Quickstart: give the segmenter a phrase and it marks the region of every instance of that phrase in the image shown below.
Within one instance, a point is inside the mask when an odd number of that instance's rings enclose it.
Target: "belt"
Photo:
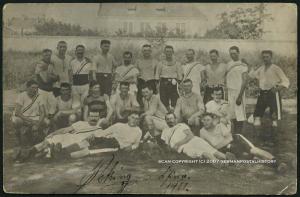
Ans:
[[[263,93],[268,93],[272,90],[271,89],[267,90],[264,90],[260,89],[260,92]]]
[[[109,77],[113,75],[110,73],[96,73],[96,75],[105,77]]]
[[[73,75],[73,85],[84,85],[89,83],[89,79],[88,74],[76,74],[78,75]]]
[[[171,81],[175,79],[177,82],[177,78],[160,78],[160,80],[165,81],[173,82]]]

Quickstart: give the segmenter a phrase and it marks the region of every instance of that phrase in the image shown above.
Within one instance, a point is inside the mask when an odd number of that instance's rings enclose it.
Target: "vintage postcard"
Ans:
[[[3,189],[5,193],[28,194],[219,194],[230,195],[263,194],[267,195],[296,194],[297,188],[297,5],[289,3],[75,3],[7,3],[2,6],[3,14],[2,28],[3,36],[3,78],[2,82],[3,98]]]

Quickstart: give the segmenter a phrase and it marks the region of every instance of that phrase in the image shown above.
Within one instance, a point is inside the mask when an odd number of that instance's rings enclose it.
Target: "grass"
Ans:
[[[35,64],[41,57],[41,53],[32,52],[10,51],[3,51],[3,77],[4,89],[13,89],[18,88],[27,80],[31,77],[34,72]],[[282,98],[295,98],[297,91],[297,64],[296,57],[292,57],[277,55],[273,57],[274,63],[281,67],[289,79],[290,79],[291,85],[289,89],[283,91]],[[131,51],[133,54],[135,60],[140,57],[140,49],[131,44],[125,46],[121,45],[117,45],[113,47],[111,51],[115,58],[118,64],[122,64],[122,53],[125,51]],[[249,64],[254,65],[261,64],[260,55],[259,51],[255,51],[250,53],[245,54],[243,58],[245,58]],[[198,50],[196,53],[196,59],[205,66],[209,61],[209,56],[208,51]],[[257,81],[254,80],[251,84],[247,91],[247,95],[253,97],[256,93]],[[178,61],[183,62],[184,60],[185,51],[180,49],[175,52],[175,57]],[[157,46],[153,51],[153,56],[157,59],[162,59],[161,50],[163,46]],[[94,49],[86,51],[86,56],[91,58],[97,53],[97,49]],[[228,62],[229,60],[228,54],[220,53],[220,60],[224,62]],[[74,57],[74,51],[67,52]]]

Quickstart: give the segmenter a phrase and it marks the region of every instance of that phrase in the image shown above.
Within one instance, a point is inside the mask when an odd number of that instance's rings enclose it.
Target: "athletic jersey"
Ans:
[[[201,111],[204,112],[204,106],[202,97],[200,95],[193,92],[190,95],[186,96],[181,96],[177,101],[174,113],[179,117],[183,118],[183,120],[188,120],[191,116],[197,112]]]
[[[112,96],[110,101],[112,106],[112,107],[116,113],[120,113],[120,116],[126,110],[133,110],[131,109],[139,107],[139,105],[134,95],[133,95],[129,93],[128,96],[123,99],[121,98],[120,94],[116,94]]]
[[[228,140],[228,144],[232,141],[232,136],[231,131],[231,127],[225,125],[221,123],[216,125],[213,131],[207,131],[204,127],[200,129],[200,137],[207,141],[214,147],[216,147],[225,140],[229,139],[231,139],[231,140]],[[221,148],[223,147],[219,147],[217,148]]]
[[[181,80],[183,76],[183,71],[182,67],[179,62],[178,62],[174,60],[171,62],[169,62],[165,60],[164,60],[160,62],[159,61],[157,68],[156,77],[154,77],[158,80],[161,78],[173,78],[179,80]]]
[[[155,79],[155,74],[158,62],[158,61],[153,58],[146,59],[142,58],[136,61],[136,65],[139,71],[139,78],[140,78],[146,81]]]
[[[74,58],[70,63],[70,65],[73,75],[78,74],[89,74],[90,71],[93,70],[92,64],[87,58],[83,58],[83,59],[84,60],[80,61],[76,58]]]
[[[88,106],[88,111],[95,111],[99,112],[100,118],[105,118],[107,114],[107,109],[106,100],[107,102],[109,98],[108,96],[104,94],[103,96],[98,96],[100,97],[95,98],[91,96],[88,96],[85,98],[83,103]]]
[[[29,117],[36,118],[40,116],[40,107],[44,106],[44,97],[43,99],[42,95],[38,94],[32,98],[29,97],[26,91],[21,93],[20,93],[17,98],[16,103],[17,104],[21,106],[21,111],[24,116]]]
[[[215,114],[219,116],[225,116],[227,115],[228,107],[228,102],[224,100],[220,100],[220,102],[218,103],[214,100],[212,100],[205,104],[206,112],[207,112]]]
[[[179,142],[186,138],[186,133],[184,133],[184,130],[190,130],[190,129],[186,124],[182,123],[179,123],[174,126],[170,128],[166,128],[162,131],[161,138],[164,142],[172,148],[174,148],[174,145]],[[180,149],[180,147],[177,148]]]
[[[94,70],[98,73],[111,73],[113,72],[113,68],[116,66],[116,62],[112,54],[108,53],[105,55],[104,55],[101,53],[93,57],[93,70]]]
[[[167,110],[166,108],[161,101],[159,97],[159,95],[152,95],[152,97],[148,100],[144,98],[143,97],[144,111],[146,112],[150,112],[151,115],[154,116],[161,118],[164,120],[165,116],[167,112]]]
[[[139,74],[139,70],[134,66],[132,65],[124,66],[126,65],[122,65],[118,67],[117,67],[115,72],[116,74],[116,81],[121,82],[123,82],[136,83],[138,74]]]
[[[227,88],[236,90],[240,90],[241,89],[242,81],[243,81],[242,76],[243,73],[248,72],[248,67],[243,63],[239,60],[237,61],[232,61],[228,62],[226,72],[227,73],[226,78],[226,82]]]
[[[265,66],[266,65],[260,66],[256,71],[252,70],[249,74],[250,77],[257,78],[259,81],[259,87],[263,90],[268,90],[276,86],[276,85],[280,85],[285,87],[288,88],[290,84],[289,80],[284,73],[280,67],[274,64],[272,64],[266,71]]]
[[[61,96],[58,96],[56,99],[56,109],[59,111],[70,110],[80,108],[81,102],[80,104],[80,99],[76,96],[72,95],[68,101],[63,101],[61,98]]]
[[[77,122],[76,122],[71,125],[74,130],[77,131],[74,133],[81,133],[97,130],[101,128],[102,127],[97,126],[99,125],[98,123],[94,126],[90,125],[89,122],[85,121],[79,121]]]
[[[206,68],[203,66],[198,62],[191,62],[193,63],[188,63],[182,66],[184,74],[183,80],[188,79],[192,80],[193,84],[192,92],[199,94],[200,92],[201,74],[201,72]]]
[[[51,61],[53,62],[54,66],[54,72],[59,75],[59,81],[60,83],[65,82],[70,83],[69,74],[69,70],[71,69],[70,64],[70,63],[73,58],[71,56],[67,55],[62,59],[57,55],[59,54],[56,54],[51,57]]]
[[[125,148],[126,147],[131,147],[134,149],[138,147],[142,136],[142,132],[139,127],[132,127],[130,126],[126,123],[117,123],[113,125],[105,130],[105,133],[109,133],[110,134],[106,137],[112,137],[116,139],[119,143],[121,149]]]
[[[221,63],[220,62],[216,69],[213,69],[211,65],[212,64],[207,64],[205,68],[206,73],[207,77],[207,85],[210,86],[224,85],[225,81],[226,65],[227,64]]]
[[[49,78],[51,74],[55,74],[54,71],[54,65],[51,63],[47,63],[42,60],[36,64],[35,73],[37,77],[37,80],[39,88],[46,91],[52,91],[54,82],[51,78]]]

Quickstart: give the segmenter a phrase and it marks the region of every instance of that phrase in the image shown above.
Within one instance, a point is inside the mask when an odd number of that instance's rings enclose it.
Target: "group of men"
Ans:
[[[255,68],[239,58],[240,50],[235,46],[229,47],[229,54],[232,60],[226,64],[219,61],[219,52],[214,49],[209,52],[211,62],[204,66],[195,60],[195,51],[191,49],[186,50],[186,58],[183,64],[176,60],[174,56],[174,48],[168,44],[164,49],[165,58],[159,61],[152,56],[152,47],[148,44],[142,45],[142,55],[133,65],[133,54],[129,51],[124,51],[122,65],[118,65],[110,51],[110,40],[101,40],[100,46],[101,50],[92,60],[85,56],[85,48],[82,44],[75,47],[75,58],[70,57],[67,53],[67,43],[63,41],[58,42],[56,55],[49,49],[43,50],[41,61],[36,64],[34,79],[27,82],[27,90],[19,95],[15,112],[12,118],[20,143],[23,134],[29,135],[34,140],[32,148],[26,149],[31,156],[43,152],[54,155],[63,151],[68,154],[92,154],[93,145],[113,149],[136,149],[141,142],[161,142],[179,153],[184,153],[189,156],[213,159],[222,159],[231,158],[229,152],[239,155],[243,151],[260,158],[269,159],[274,158],[271,154],[256,147],[241,134],[243,122],[247,120],[245,106],[245,92],[250,78],[258,78],[260,91],[254,114],[254,126],[261,126],[261,120],[268,106],[270,110],[270,116],[273,122],[272,126],[277,127],[277,120],[281,120],[281,103],[279,91],[282,87],[289,88],[289,81],[279,66],[272,63],[273,52],[265,49],[261,54],[263,65]]]

